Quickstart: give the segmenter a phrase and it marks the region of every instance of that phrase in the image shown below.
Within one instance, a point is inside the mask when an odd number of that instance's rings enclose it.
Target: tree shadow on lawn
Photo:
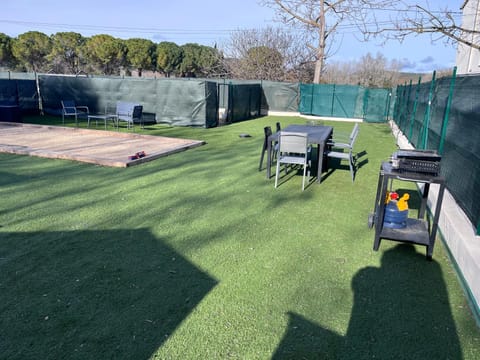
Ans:
[[[11,359],[60,359],[64,358],[95,359],[115,358],[148,359],[168,338],[179,325],[218,282],[199,269],[145,229],[138,230],[58,232],[50,233],[2,233],[0,244],[0,325],[2,332],[0,339],[0,357]]]
[[[462,352],[449,304],[448,295],[440,267],[435,261],[426,261],[424,255],[417,253],[412,245],[402,244],[388,250],[383,254],[381,268],[367,267],[357,272],[352,281],[354,301],[348,328],[344,336],[323,327],[295,313],[288,312],[289,321],[286,333],[275,353],[273,359],[458,359],[462,359]]]

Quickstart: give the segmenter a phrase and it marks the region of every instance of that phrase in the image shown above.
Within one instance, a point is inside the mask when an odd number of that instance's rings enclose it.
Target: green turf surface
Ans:
[[[441,241],[437,242],[431,262],[425,260],[425,248],[383,241],[378,252],[372,251],[374,231],[367,227],[368,214],[373,210],[380,163],[395,150],[395,143],[387,124],[361,124],[356,146],[360,167],[353,185],[347,165],[331,170],[320,185],[313,183],[301,192],[301,175],[288,179],[274,190],[274,179],[267,180],[258,168],[264,125],[306,123],[302,118],[268,117],[212,129],[173,127],[155,125],[135,129],[139,133],[205,140],[207,145],[130,168],[110,168],[75,162],[0,154],[0,359],[313,359],[478,359],[480,355],[480,335],[456,275]],[[29,122],[61,124],[59,118],[26,118]],[[326,122],[338,131],[350,131],[352,123]],[[399,182],[397,189],[405,191],[413,188]],[[251,137],[238,137],[247,132]]]

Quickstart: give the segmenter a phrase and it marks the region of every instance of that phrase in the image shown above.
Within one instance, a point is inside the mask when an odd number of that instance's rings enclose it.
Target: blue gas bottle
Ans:
[[[408,206],[406,201],[408,200],[408,194],[406,194],[399,200],[393,200],[391,196],[387,199],[387,203],[385,207],[385,212],[383,226],[387,228],[398,229],[404,228],[407,226],[408,210]],[[398,194],[397,196],[393,198],[398,198]]]

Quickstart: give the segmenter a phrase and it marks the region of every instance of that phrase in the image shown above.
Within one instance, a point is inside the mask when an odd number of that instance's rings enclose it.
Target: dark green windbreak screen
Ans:
[[[320,84],[300,84],[300,101],[299,110],[302,114],[319,116],[349,118],[361,118],[369,122],[386,122],[389,115],[391,89],[369,89],[358,86],[350,85]]]
[[[358,94],[359,90],[357,86],[343,85],[317,84],[301,84],[300,87],[301,96],[300,101],[300,112],[304,114],[322,116],[350,118],[354,118],[356,113],[355,111],[356,107]]]
[[[159,79],[105,78],[91,78],[55,76],[39,76],[40,92],[43,102],[44,112],[58,113],[61,108],[61,99],[73,99],[77,105],[88,105],[91,112],[99,113],[103,112],[107,104],[114,104],[118,101],[137,102],[143,105],[143,112],[155,114],[157,122],[180,126],[198,126],[211,127],[217,125],[217,97],[216,84],[201,80]]]
[[[258,86],[262,82],[258,80],[245,80],[227,79],[223,79],[217,80],[209,79],[209,81],[216,81],[218,90],[218,104],[220,108],[227,109],[230,103],[230,91],[232,90],[231,85],[254,85]]]
[[[138,102],[142,104],[149,119],[173,125],[214,127],[218,125],[218,108],[225,110],[226,117],[222,116],[222,122],[236,122],[268,114],[268,111],[285,112],[298,112],[309,115],[349,118],[360,118],[370,122],[386,121],[390,115],[390,89],[368,89],[358,86],[347,85],[305,84],[257,80],[199,79],[162,79],[103,77],[80,77],[38,74],[40,94],[36,94],[36,81],[24,80],[28,86],[18,86],[22,107],[38,111],[40,102],[44,112],[60,114],[61,109],[60,100],[65,99],[75,100],[78,105],[88,105],[92,112],[102,113],[107,105],[113,105],[118,101]],[[0,77],[5,76],[9,79],[27,79],[33,76],[26,77],[19,73],[0,72]]]
[[[390,104],[392,92],[385,89],[364,89],[363,100],[364,98],[364,120],[368,122],[383,122],[387,120],[390,115],[390,110],[391,104]]]
[[[456,78],[454,87],[451,87],[452,77],[445,77],[431,82],[412,85],[398,86],[397,91],[397,98],[395,108],[394,120],[411,143],[418,149],[426,149],[437,150],[442,153],[441,170],[446,179],[446,186],[471,221],[477,229],[477,234],[480,233],[480,170],[480,144],[479,140],[480,128],[478,100],[480,96],[480,76],[465,76]],[[451,108],[447,107],[449,95],[451,99]]]
[[[298,112],[299,96],[300,92],[298,83],[293,83],[258,80],[257,81],[249,80],[229,80],[226,79],[217,81],[219,101],[219,107],[227,109],[229,105],[229,91],[234,89],[229,86],[244,85],[249,85],[256,86],[260,85],[261,89],[261,114],[266,115],[268,111],[291,112]]]
[[[38,97],[37,93],[35,80],[16,80],[0,79],[0,104],[9,105],[18,105],[20,109],[23,113],[38,113],[39,109]]]
[[[14,105],[18,104],[18,95],[17,82],[16,80],[12,80],[0,79],[0,104],[10,105]]]
[[[261,98],[262,90],[260,84],[230,84],[228,94],[228,121],[233,123],[253,118],[260,116]]]
[[[217,125],[217,93],[216,84],[212,82],[192,80],[158,80],[156,83],[156,91],[155,106],[153,112],[157,113],[157,121],[174,125],[187,126],[200,126],[211,127]]]
[[[477,233],[480,233],[480,188],[480,123],[479,118],[480,76],[466,77],[457,78],[452,103],[446,135],[442,166],[447,182],[447,186],[468,216],[477,227]],[[438,104],[439,107],[433,116],[438,119],[442,118],[445,110],[446,101],[442,99]],[[441,82],[437,91],[438,96],[443,98],[448,87],[448,82]],[[440,129],[436,123],[435,128]]]
[[[262,81],[261,85],[263,90],[263,95],[269,111],[290,112],[298,112],[299,97],[300,91],[298,83],[275,82],[271,81]]]

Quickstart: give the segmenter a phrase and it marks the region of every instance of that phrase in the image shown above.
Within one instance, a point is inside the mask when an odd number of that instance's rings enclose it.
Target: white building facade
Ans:
[[[480,73],[480,50],[471,47],[459,42],[457,50],[456,62],[458,74],[473,74]],[[480,32],[480,0],[465,0],[461,7],[463,12],[462,23],[462,27],[466,29],[470,29],[474,31]],[[480,44],[480,34],[470,34],[467,40],[475,44]]]

